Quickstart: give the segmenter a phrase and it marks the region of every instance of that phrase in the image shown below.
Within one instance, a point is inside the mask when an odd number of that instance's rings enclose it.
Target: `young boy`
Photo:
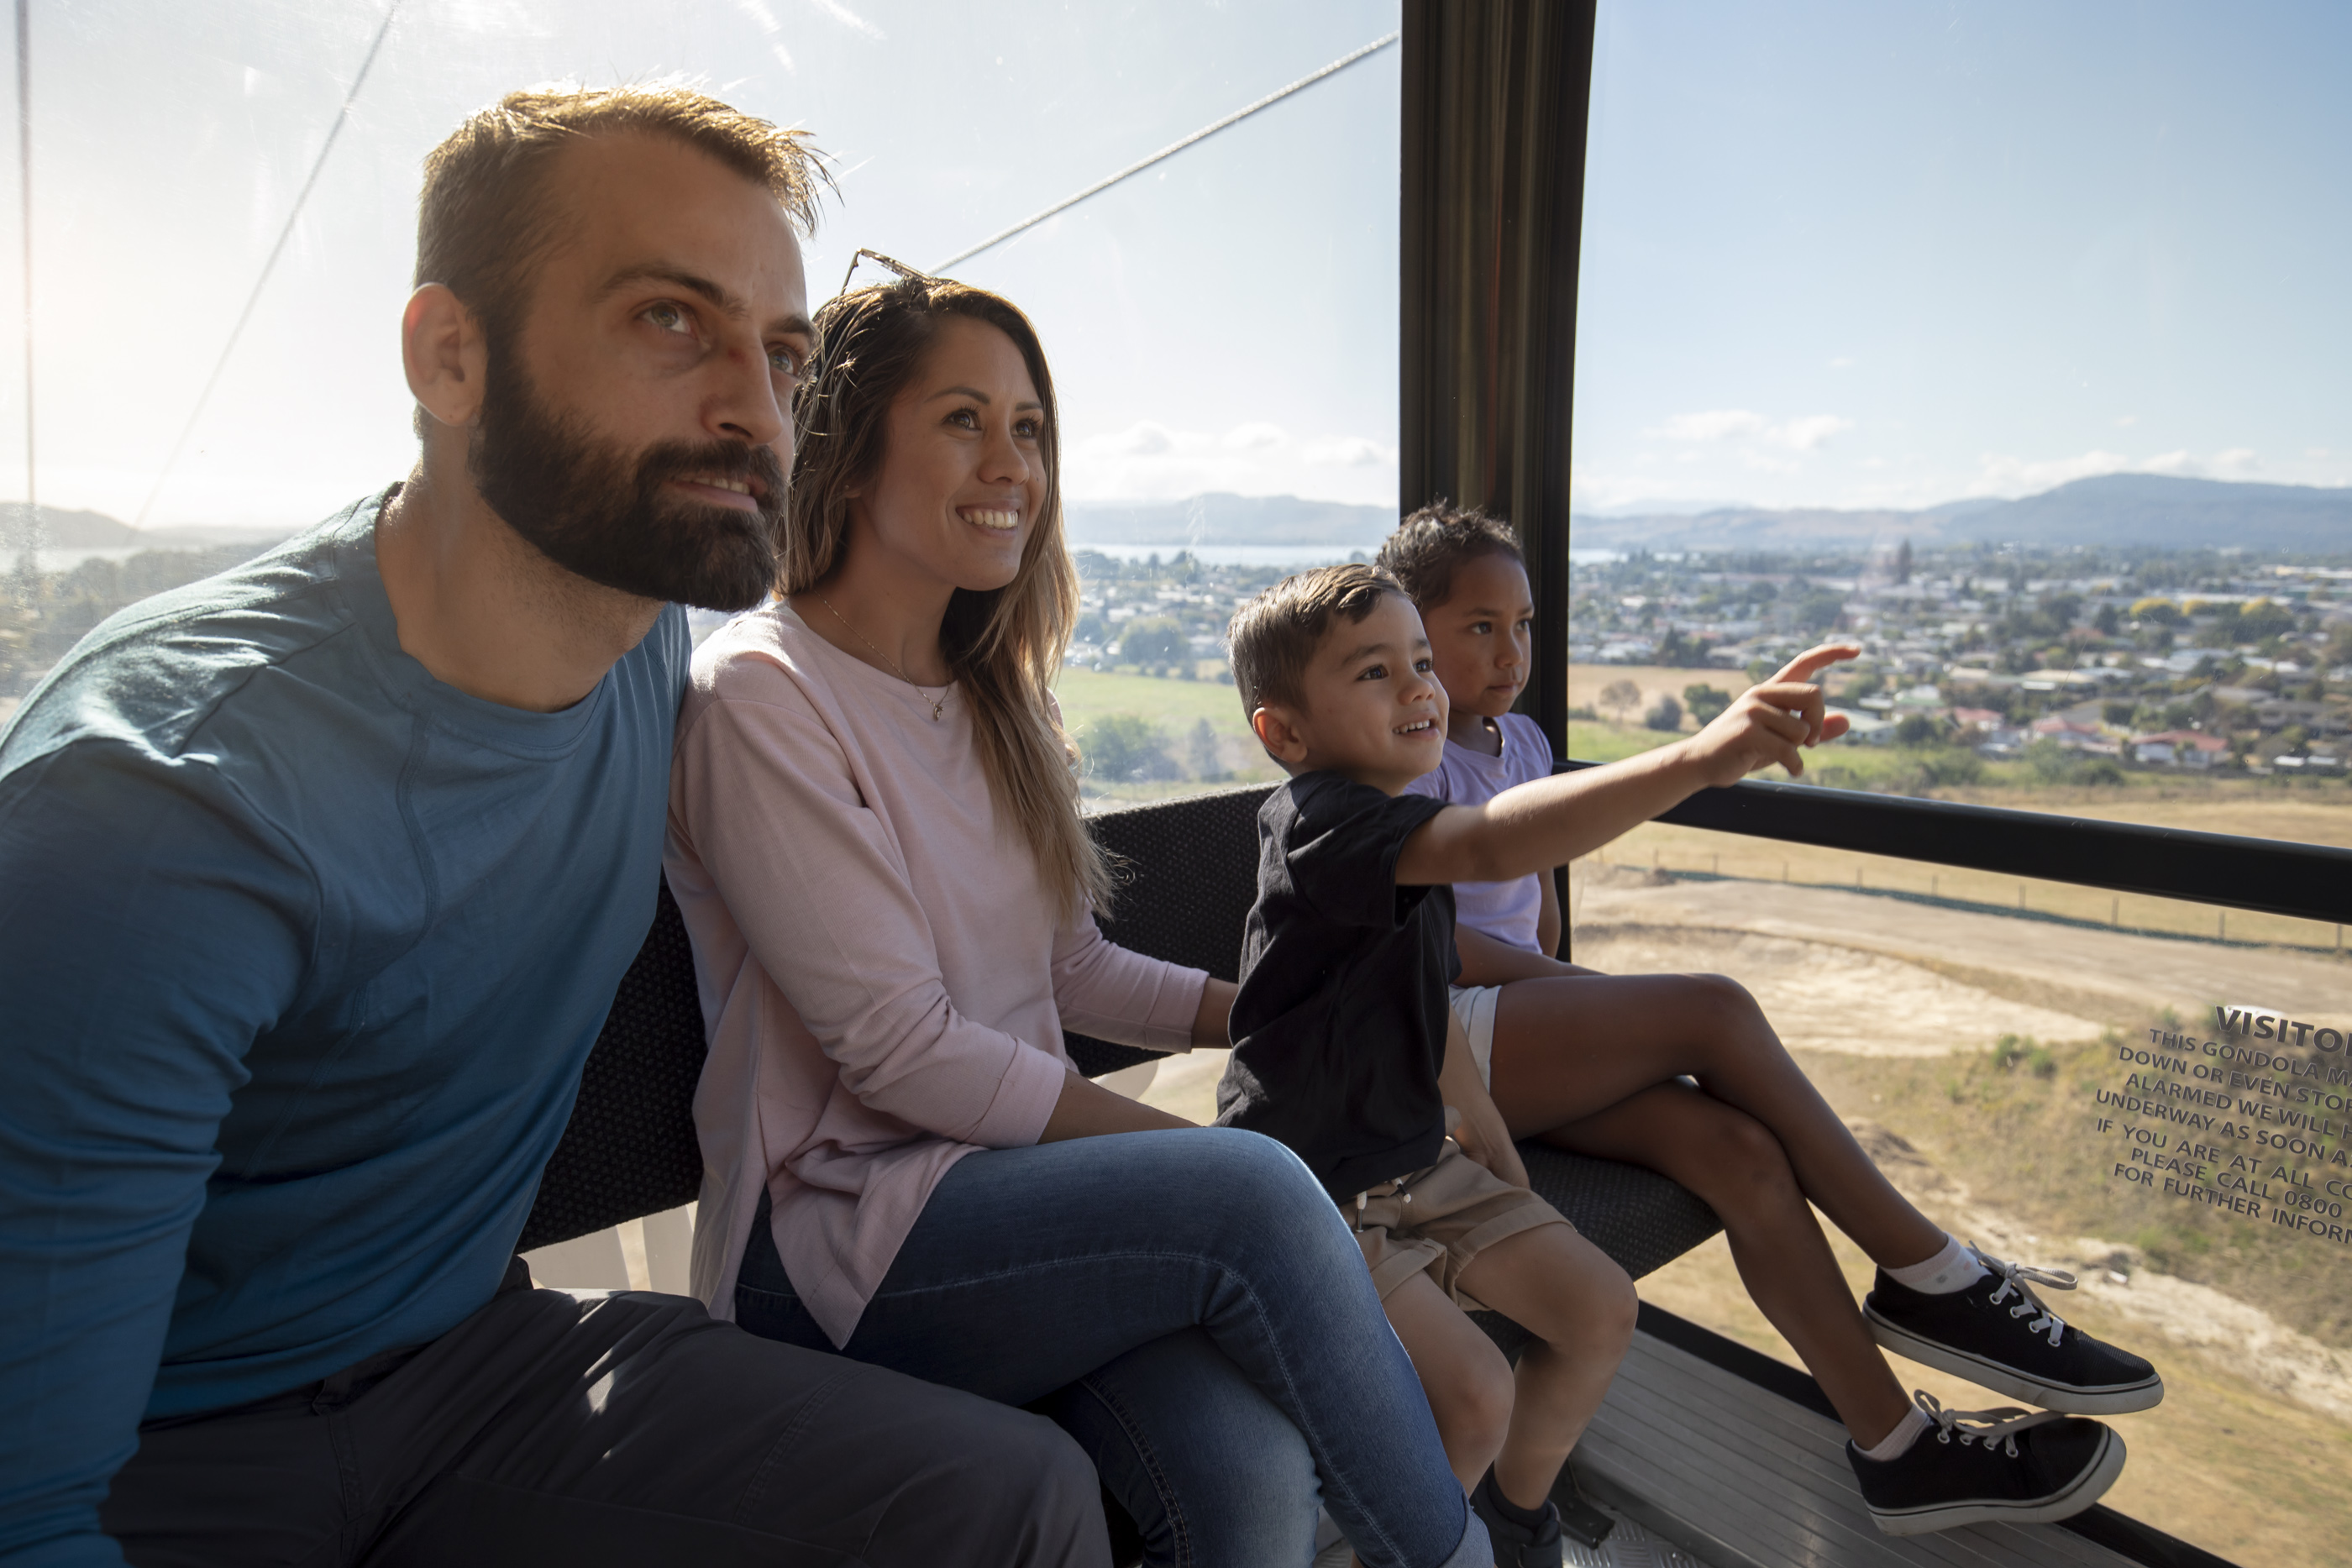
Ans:
[[[1297,1152],[1332,1195],[1357,1234],[1389,1318],[1418,1370],[1450,1459],[1506,1568],[1560,1563],[1561,1513],[1550,1498],[1570,1449],[1601,1403],[1633,1332],[1637,1301],[1626,1274],[1535,1195],[1448,1011],[1447,984],[1454,967],[1452,879],[1486,873],[1507,838],[1403,789],[1438,760],[1447,716],[1416,613],[1393,580],[1356,564],[1294,576],[1240,609],[1230,629],[1235,679],[1261,744],[1293,776],[1261,810],[1259,893],[1245,932],[1240,988],[1230,1015],[1235,1047],[1219,1093],[1220,1123],[1272,1134]],[[1535,1335],[1514,1373],[1463,1309],[1480,1303],[1503,1312]],[[1568,1490],[1571,1530],[1595,1544],[1609,1522]]]
[[[2053,1411],[2089,1416],[2147,1408],[2162,1399],[2162,1382],[2149,1364],[2083,1334],[2043,1308],[2030,1286],[2072,1280],[1982,1257],[1941,1231],[1890,1186],[1792,1061],[1747,992],[1717,977],[1606,977],[1556,960],[1560,916],[1548,865],[1537,873],[1457,885],[1459,970],[1453,1005],[1510,1133],[1662,1171],[1698,1194],[1720,1216],[1750,1295],[1811,1368],[1850,1428],[1849,1458],[1881,1529],[1908,1534],[1982,1520],[2060,1519],[2090,1505],[2122,1467],[2123,1446],[2094,1423],[1940,1410],[1906,1398],[1878,1344]],[[1452,805],[1494,810],[1550,773],[1550,750],[1533,723],[1508,711],[1528,676],[1533,604],[1517,543],[1507,528],[1478,514],[1432,507],[1405,520],[1378,558],[1417,601],[1450,714],[1442,764],[1408,788]],[[1700,736],[1622,765],[1575,775],[1581,798],[1670,804],[1694,788],[1716,726]],[[1865,1314],[1856,1309],[1813,1213],[1814,1203],[1882,1265]],[[1778,678],[1799,681],[1854,648],[1815,649]],[[1998,1448],[1948,1438],[1999,1426]]]

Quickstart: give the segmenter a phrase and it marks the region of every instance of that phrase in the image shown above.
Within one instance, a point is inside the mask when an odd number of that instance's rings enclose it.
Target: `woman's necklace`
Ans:
[[[819,592],[814,596],[854,637],[879,658],[905,682],[931,702],[931,717],[935,722],[941,719],[946,697],[952,689],[952,683],[942,689],[935,700],[893,659],[867,639]]]

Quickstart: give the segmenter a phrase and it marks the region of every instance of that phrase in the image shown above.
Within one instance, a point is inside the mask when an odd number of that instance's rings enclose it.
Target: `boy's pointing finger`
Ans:
[[[1772,684],[1805,682],[1834,664],[1860,656],[1862,650],[1857,643],[1842,643],[1817,646],[1800,654],[1780,670],[1773,678]]]

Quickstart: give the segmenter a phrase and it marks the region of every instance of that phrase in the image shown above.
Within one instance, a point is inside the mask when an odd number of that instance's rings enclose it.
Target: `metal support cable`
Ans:
[[[1192,146],[1398,42],[1402,33],[1391,33],[1369,44],[1198,131],[929,268],[938,275],[997,246]]]
[[[142,528],[153,505],[175,466],[256,308],[268,281],[289,241],[383,43],[403,0],[391,0],[381,24],[299,193],[219,355],[132,525]],[[26,0],[18,0],[20,17]]]

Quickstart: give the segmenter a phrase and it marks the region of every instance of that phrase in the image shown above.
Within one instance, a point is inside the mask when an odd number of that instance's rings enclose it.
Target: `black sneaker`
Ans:
[[[1532,1530],[1513,1521],[1497,1507],[1493,1473],[1490,1469],[1469,1497],[1470,1507],[1486,1527],[1496,1568],[1563,1568],[1563,1546],[1558,1510],[1548,1499],[1542,1521]]]
[[[1933,1396],[1920,1391],[1914,1400],[1934,1424],[1902,1454],[1884,1461],[1868,1458],[1849,1440],[1846,1450],[1873,1520],[1886,1535],[1914,1535],[1979,1522],[2031,1523],[2064,1520],[2092,1506],[2116,1479],[2126,1459],[2123,1439],[2102,1423],[2053,1413],[2031,1413],[2012,1407],[1972,1412],[1942,1410]]]
[[[1958,1291],[1928,1295],[1901,1285],[1881,1270],[1864,1305],[1875,1339],[1885,1348],[2016,1399],[2067,1415],[2110,1415],[2143,1410],[2159,1404],[2164,1393],[2160,1376],[2148,1362],[2084,1333],[2052,1312],[2031,1289],[2035,1284],[2068,1290],[2076,1287],[2073,1274],[2021,1267],[1978,1252],[1989,1276]]]

